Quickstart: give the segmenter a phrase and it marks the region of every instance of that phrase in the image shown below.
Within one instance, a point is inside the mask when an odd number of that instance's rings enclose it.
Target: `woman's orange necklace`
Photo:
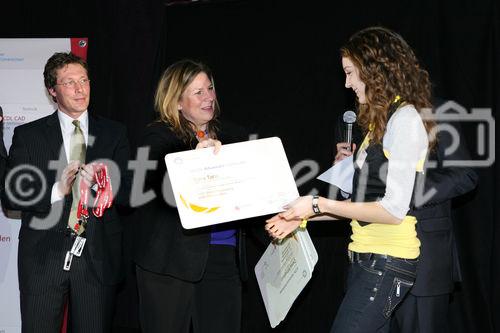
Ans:
[[[195,136],[196,136],[198,140],[201,140],[205,138],[208,134],[208,130],[202,131],[204,130],[199,130],[195,132]]]

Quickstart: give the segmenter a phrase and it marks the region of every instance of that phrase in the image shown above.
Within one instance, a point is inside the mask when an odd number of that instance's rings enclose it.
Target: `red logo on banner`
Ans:
[[[88,38],[70,38],[71,42],[71,53],[85,60],[87,59],[88,42]]]

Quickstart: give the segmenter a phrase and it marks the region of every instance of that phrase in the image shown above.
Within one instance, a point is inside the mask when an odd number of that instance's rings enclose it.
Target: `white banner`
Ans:
[[[7,150],[11,146],[13,131],[15,127],[50,114],[56,109],[44,86],[43,77],[43,69],[47,60],[53,53],[73,51],[77,55],[86,56],[87,40],[83,38],[78,39],[68,38],[58,38],[56,39],[0,39],[0,102],[4,115],[4,140]],[[0,333],[21,333],[21,326],[17,272],[17,252],[20,223],[18,212],[7,212],[2,209],[0,215]],[[80,50],[75,51],[75,47]]]

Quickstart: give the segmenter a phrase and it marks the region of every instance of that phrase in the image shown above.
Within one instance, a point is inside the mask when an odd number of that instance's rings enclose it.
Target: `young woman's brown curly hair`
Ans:
[[[372,124],[371,142],[380,143],[385,132],[390,106],[398,94],[404,102],[414,105],[418,112],[422,115],[423,109],[432,107],[431,102],[431,85],[427,71],[421,67],[413,51],[400,35],[385,28],[379,27],[370,27],[355,33],[340,50],[341,56],[349,58],[358,69],[360,79],[366,86],[366,104],[359,104],[358,123],[366,134]],[[433,121],[423,119],[427,134],[432,133]],[[434,141],[430,136],[431,147]]]

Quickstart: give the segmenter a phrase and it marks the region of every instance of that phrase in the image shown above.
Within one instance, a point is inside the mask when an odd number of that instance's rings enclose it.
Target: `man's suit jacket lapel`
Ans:
[[[56,160],[61,157],[67,164],[67,160],[64,148],[63,140],[58,116],[57,111],[47,118],[46,126],[43,129],[46,138],[48,142],[48,145],[53,154],[53,157],[48,159],[54,159]],[[62,154],[62,157],[59,155]]]
[[[99,153],[100,149],[104,143],[103,144],[104,129],[101,123],[98,119],[94,117],[89,114],[89,135],[87,148],[86,153],[86,157],[85,164],[90,163],[99,157]]]

